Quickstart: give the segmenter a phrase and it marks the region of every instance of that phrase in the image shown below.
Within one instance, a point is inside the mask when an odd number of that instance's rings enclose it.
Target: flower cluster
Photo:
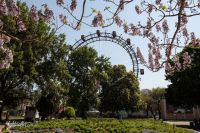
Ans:
[[[18,19],[17,22],[18,29],[21,33],[21,31],[25,31],[26,29],[26,28],[22,20],[20,19]]]
[[[148,44],[149,50],[149,68],[153,70],[158,70],[161,66],[159,61],[161,58],[162,57],[160,53],[160,49],[161,48],[157,47],[156,46],[153,42],[152,44],[150,43]]]
[[[121,17],[117,16],[113,19],[115,19],[115,22],[120,28],[123,22],[120,18]]]
[[[60,13],[59,17],[62,23],[64,24],[68,24],[68,22],[67,17],[61,14]]]
[[[159,32],[161,31],[161,27],[159,23],[157,24],[156,25],[156,31]]]
[[[6,0],[7,9],[8,15],[14,16],[15,17],[19,17],[20,13],[20,10],[16,4],[16,1],[12,0]]]
[[[71,3],[70,7],[71,11],[74,11],[76,9],[77,5],[77,1],[76,0],[72,0]]]
[[[162,26],[164,33],[167,33],[169,31],[169,27],[166,19],[165,19],[162,24]]]
[[[147,12],[150,13],[153,11],[153,5],[149,4],[148,7]]]
[[[38,13],[36,8],[33,4],[30,11],[30,17],[33,22],[37,22],[39,19]]]
[[[173,61],[172,66],[169,62],[168,60],[165,64],[165,69],[167,74],[169,75],[173,75],[173,74],[175,71],[178,72],[182,70],[184,70],[190,65],[192,61],[191,56],[187,53],[189,52],[184,52],[181,59],[183,60],[181,61],[180,62],[180,57],[176,56],[172,59],[172,63]]]
[[[141,33],[140,29],[132,24],[130,29],[131,31],[131,33],[130,34],[134,36],[136,35],[140,35]]]
[[[7,4],[6,6],[6,1],[5,0],[1,0],[0,3],[0,15],[7,15],[8,13]]]
[[[135,6],[135,10],[137,14],[141,14],[143,12],[139,9],[141,8],[137,5]]]
[[[0,69],[2,69],[9,68],[11,63],[13,62],[13,57],[12,50],[8,49],[10,48],[5,48],[3,47],[4,43],[8,43],[10,40],[11,39],[7,36],[3,34],[0,36],[0,53],[2,56],[0,62]]]
[[[60,6],[64,4],[64,0],[58,0],[56,1],[57,5],[61,5]]]
[[[94,18],[92,22],[92,25],[95,27],[99,26],[103,26],[104,24],[104,20],[102,15],[100,11],[99,11],[95,17]]]
[[[128,25],[125,23],[123,25],[124,32],[127,33],[128,33],[129,29]]]
[[[141,52],[139,47],[137,47],[137,57],[139,60],[141,64],[146,64],[146,61],[145,61],[143,56]]]
[[[157,0],[155,1],[156,5],[160,5],[161,4],[161,0]]]
[[[47,4],[44,4],[44,8],[45,8],[44,12],[43,16],[44,14],[43,18],[46,22],[50,22],[53,17],[54,13],[53,15],[53,11],[48,8]]]

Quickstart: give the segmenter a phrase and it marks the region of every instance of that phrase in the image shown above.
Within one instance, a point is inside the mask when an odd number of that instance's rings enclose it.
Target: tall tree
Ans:
[[[161,107],[160,103],[161,105],[161,100],[165,97],[166,91],[166,89],[164,88],[156,87],[158,88],[153,88],[152,91],[151,96],[153,100],[152,101],[152,106],[155,106],[155,111],[154,111],[156,115],[158,112],[159,119],[161,119]],[[155,119],[155,114],[154,117]],[[152,112],[153,114],[153,111]]]
[[[149,117],[149,113],[152,109],[152,106],[151,105],[153,100],[151,96],[151,90],[147,89],[142,89],[141,92],[142,108],[142,109],[146,111],[146,116]]]
[[[64,35],[56,36],[55,31],[46,24],[42,18],[37,22],[33,22],[29,16],[30,12],[28,8],[25,3],[17,3],[21,11],[20,17],[23,21],[26,26],[26,31],[21,32],[18,29],[15,22],[11,16],[0,16],[0,18],[4,23],[3,29],[9,34],[11,34],[19,39],[25,41],[20,41],[13,39],[8,43],[4,46],[12,50],[13,55],[15,59],[8,69],[0,69],[0,98],[3,102],[0,108],[0,115],[1,115],[4,107],[9,106],[11,102],[7,102],[7,97],[11,95],[14,99],[22,96],[23,93],[24,97],[31,90],[34,83],[41,85],[44,80],[41,80],[41,84],[39,81],[40,77],[53,77],[61,82],[61,76],[64,81],[68,76],[64,77],[64,74],[67,74],[67,68],[65,68],[66,64],[64,62],[65,56],[63,56],[64,51],[66,50],[66,46],[64,46]],[[44,64],[48,65],[49,59],[53,65],[50,67],[44,67]]]
[[[69,104],[77,109],[78,109],[78,114],[82,117],[86,117],[85,114],[87,110],[88,110],[97,103],[97,80],[95,74],[96,76],[96,69],[95,62],[97,58],[97,53],[94,49],[85,47],[81,47],[72,52],[69,57],[69,71],[72,77],[71,80],[69,94]]]
[[[121,65],[116,66],[115,64],[109,73],[108,78],[109,79],[105,82],[103,82],[101,96],[101,109],[104,111],[112,111],[112,112],[125,109],[126,110],[136,110],[139,99],[139,84],[135,75],[131,72],[126,72],[126,70],[125,66]]]
[[[166,89],[164,88],[156,87],[158,88],[154,88],[151,90],[147,90],[149,89],[142,90],[141,95],[141,100],[142,100],[144,104],[142,105],[144,106],[143,109],[144,109],[147,111],[147,115],[148,117],[148,112],[150,111],[154,119],[156,119],[157,114],[160,120],[161,118],[161,100],[165,97],[166,91]]]

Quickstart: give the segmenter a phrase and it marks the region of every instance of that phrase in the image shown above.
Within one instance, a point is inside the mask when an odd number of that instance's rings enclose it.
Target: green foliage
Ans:
[[[133,72],[126,72],[126,70],[125,66],[121,65],[116,65],[107,72],[108,76],[108,79],[103,81],[102,84],[102,90],[100,96],[102,101],[101,102],[101,110],[104,111],[116,111],[125,109],[128,110],[136,110],[138,106],[139,96],[139,84],[137,79]]]
[[[72,107],[69,106],[65,108],[64,113],[68,118],[75,117],[76,116],[75,111],[76,110]]]
[[[1,69],[0,72],[0,100],[4,101],[2,108],[6,106],[16,106],[19,100],[27,99],[31,99],[30,94],[26,94],[32,91],[33,85],[37,87],[42,90],[46,90],[49,88],[50,84],[57,85],[56,89],[58,88],[62,90],[61,93],[64,93],[63,90],[67,91],[68,87],[68,83],[70,76],[68,72],[67,65],[67,59],[68,49],[65,43],[65,35],[56,35],[54,29],[53,29],[41,19],[37,23],[33,23],[29,15],[29,10],[25,3],[17,3],[21,9],[21,18],[24,23],[27,30],[23,32],[18,32],[16,24],[12,17],[8,16],[0,16],[0,19],[5,23],[2,30],[16,37],[21,41],[17,41],[13,39],[11,41],[7,46],[12,50],[13,54],[14,61],[9,69]],[[57,93],[60,90],[52,90]],[[7,96],[9,96],[9,100],[7,100]]]
[[[143,109],[146,110],[147,114],[147,118],[148,116],[148,112],[150,111],[154,118],[155,119],[156,119],[156,115],[159,115],[159,119],[161,119],[161,112],[160,103],[162,99],[163,98],[164,98],[166,93],[166,89],[164,88],[156,87],[158,88],[154,88],[151,90],[146,89],[141,91],[141,99],[143,103],[142,102],[143,106]]]
[[[82,117],[85,117],[85,112],[90,108],[96,104],[97,104],[97,89],[96,85],[97,81],[96,73],[96,69],[95,62],[97,58],[97,53],[94,49],[85,47],[81,47],[71,53],[69,57],[69,71],[71,75],[71,80],[69,94],[69,101],[68,99],[69,105],[74,107],[78,110],[78,114]]]
[[[191,133],[193,132],[182,128],[173,127],[173,125],[169,125],[161,121],[157,121],[150,119],[144,119],[124,120],[120,121],[115,119],[89,119],[87,120],[55,120],[39,122],[35,124],[31,124],[31,125],[25,127],[21,126],[20,127],[16,127],[12,130],[35,131],[42,129],[50,129],[61,128],[66,131],[70,129],[74,132],[87,133],[85,132],[94,133],[100,132],[105,133],[140,133],[143,131],[150,131],[165,132],[170,133],[174,132],[179,133]]]
[[[192,59],[192,62],[190,66],[183,70],[175,72],[173,75],[166,75],[166,79],[170,81],[172,83],[168,86],[167,93],[167,100],[172,104],[178,106],[184,106],[191,107],[195,105],[199,105],[200,103],[199,95],[200,93],[200,88],[199,90],[200,82],[200,61],[199,63],[200,57],[200,48],[199,46],[195,46],[194,48],[193,44],[189,44],[188,46],[183,49],[183,51],[178,54],[178,55],[181,61],[182,60],[182,56],[184,52],[188,52]],[[197,45],[200,41],[198,40],[197,40]]]
[[[47,96],[41,96],[41,97],[36,104],[36,107],[39,112],[39,114],[42,118],[41,119],[43,120],[54,113],[58,107],[58,104],[59,102],[55,94],[54,93],[50,93],[52,94],[48,94]]]

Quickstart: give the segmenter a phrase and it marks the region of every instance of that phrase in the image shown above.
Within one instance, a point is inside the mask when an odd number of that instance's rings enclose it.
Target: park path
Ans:
[[[194,133],[200,133],[199,131],[196,131],[192,129],[189,129],[190,123],[189,121],[164,121],[164,122],[172,125],[176,125],[178,127],[184,127],[188,129],[189,130],[194,131]]]

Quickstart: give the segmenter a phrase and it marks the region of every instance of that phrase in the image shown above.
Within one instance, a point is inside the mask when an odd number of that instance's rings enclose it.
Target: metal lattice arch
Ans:
[[[105,32],[101,32],[98,30],[97,29],[96,33],[91,34],[84,36],[86,35],[81,35],[81,39],[75,42],[75,44],[71,46],[71,49],[74,50],[82,46],[85,46],[94,42],[101,41],[109,41],[119,45],[124,49],[126,50],[126,51],[129,55],[131,59],[133,68],[133,71],[136,75],[138,78],[139,68],[138,61],[136,55],[136,53],[134,51],[134,45],[131,45],[131,42],[129,38],[125,40],[126,39],[124,39],[120,36],[117,35],[115,31],[114,31],[111,33]]]

